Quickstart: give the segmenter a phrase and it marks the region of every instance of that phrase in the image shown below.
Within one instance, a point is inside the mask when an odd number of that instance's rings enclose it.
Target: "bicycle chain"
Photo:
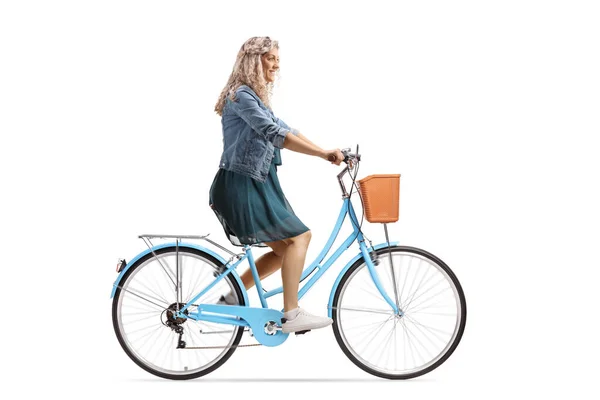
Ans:
[[[256,344],[248,344],[232,346],[210,346],[190,347],[186,347],[183,349],[195,349],[193,350],[200,349],[217,349],[230,348],[245,347],[249,347],[262,346],[262,344],[258,343],[254,343]]]
[[[240,344],[233,346],[202,346],[186,347],[182,349],[191,349],[195,350],[200,349],[221,349],[226,348],[249,347],[262,346],[262,344],[260,343],[255,343],[251,344]],[[248,329],[244,329],[244,333],[248,332]]]

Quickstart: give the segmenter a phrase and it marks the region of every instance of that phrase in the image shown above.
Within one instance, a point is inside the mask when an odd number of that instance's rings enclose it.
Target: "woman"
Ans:
[[[255,263],[261,280],[281,268],[282,272],[284,307],[283,332],[288,333],[326,327],[332,323],[332,319],[313,315],[298,307],[298,290],[307,250],[311,237],[311,231],[298,218],[284,196],[277,175],[277,166],[282,164],[280,150],[284,148],[326,160],[330,157],[335,165],[340,165],[343,156],[339,149],[325,151],[276,117],[270,107],[270,96],[279,66],[278,42],[266,37],[253,37],[246,41],[239,51],[232,73],[215,106],[215,111],[222,117],[223,135],[223,150],[218,171],[211,186],[209,202],[223,226],[225,232],[234,244],[265,244],[273,250],[259,257]],[[255,284],[249,268],[240,277],[247,290]],[[235,304],[235,297],[230,293],[220,299],[220,303]]]

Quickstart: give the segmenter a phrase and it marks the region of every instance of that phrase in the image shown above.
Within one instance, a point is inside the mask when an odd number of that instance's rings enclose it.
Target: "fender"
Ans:
[[[114,297],[117,288],[122,278],[131,266],[141,258],[154,251],[167,247],[176,247],[176,242],[162,244],[157,245],[140,253],[136,257],[129,261],[125,267],[120,273],[114,283],[110,298]],[[178,246],[181,248],[192,248],[211,255],[224,264],[228,262],[219,254],[212,250],[196,244],[180,242]],[[239,285],[244,299],[244,304],[248,306],[249,302],[248,295],[244,285],[236,271],[233,270],[229,273],[232,275]]]
[[[350,260],[342,270],[338,276],[332,288],[328,304],[328,317],[332,319],[332,311],[334,295],[341,280],[344,275],[353,264],[358,260],[363,257],[360,251],[354,258]],[[367,249],[369,253],[372,251],[387,247],[388,247],[387,241],[386,243],[381,243],[376,245],[372,247],[368,247]],[[389,242],[390,246],[396,245],[400,242]]]

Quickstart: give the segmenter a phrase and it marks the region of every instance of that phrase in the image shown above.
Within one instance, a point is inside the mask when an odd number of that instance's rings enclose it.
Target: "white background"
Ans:
[[[597,396],[598,320],[599,169],[597,137],[600,132],[600,11],[594,1],[370,1],[279,2],[31,1],[3,2],[0,8],[0,67],[1,197],[3,380],[15,385],[19,397],[60,394],[64,397],[164,398],[170,396],[228,398],[232,396],[303,398],[328,395],[358,398],[378,394],[405,398],[516,397],[555,395]],[[330,328],[291,338],[281,347],[239,349],[225,365],[207,377],[187,382],[168,382],[142,371],[122,351],[112,330],[110,297],[118,257],[132,258],[145,247],[136,236],[143,233],[211,234],[218,242],[229,244],[208,205],[208,193],[222,149],[220,118],[212,111],[241,46],[248,37],[265,35],[280,42],[281,74],[273,102],[275,114],[324,148],[360,146],[363,160],[358,177],[379,173],[401,173],[401,220],[389,228],[394,240],[431,251],[449,264],[464,285],[469,313],[465,334],[456,352],[438,369],[416,380],[395,382],[375,378],[358,369],[341,353]],[[314,235],[306,261],[312,261],[327,238],[341,203],[335,176],[339,168],[320,160],[285,150],[279,174],[287,198]],[[343,265],[340,261],[302,301],[304,308],[324,314],[331,284]],[[383,240],[383,227],[365,222],[364,230],[376,243]],[[267,289],[280,285],[277,275],[264,281]],[[345,261],[358,251],[354,246],[344,256]]]

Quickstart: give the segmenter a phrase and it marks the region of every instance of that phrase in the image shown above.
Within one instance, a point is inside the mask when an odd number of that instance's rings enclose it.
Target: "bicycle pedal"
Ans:
[[[310,329],[308,330],[304,330],[295,332],[295,335],[302,335],[306,333],[311,331]]]

